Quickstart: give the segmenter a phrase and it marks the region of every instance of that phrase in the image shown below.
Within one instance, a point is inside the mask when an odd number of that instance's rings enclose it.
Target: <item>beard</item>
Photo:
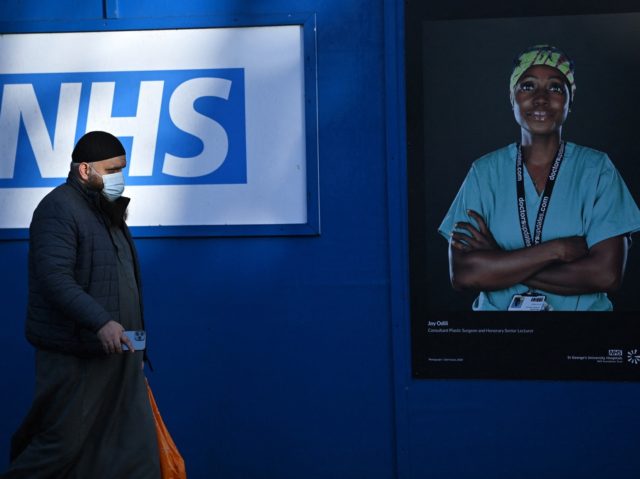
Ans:
[[[104,188],[104,184],[101,176],[93,170],[92,166],[86,184],[88,188],[94,191],[100,191]]]

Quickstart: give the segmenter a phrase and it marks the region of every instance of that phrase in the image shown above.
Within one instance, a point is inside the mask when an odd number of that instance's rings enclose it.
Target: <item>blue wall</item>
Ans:
[[[120,1],[116,3],[120,18],[109,23],[114,26],[185,25],[203,20],[192,15],[211,15],[216,24],[234,25],[234,19],[291,13],[317,13],[318,32],[318,69],[320,157],[320,194],[322,205],[322,236],[300,237],[234,237],[136,240],[142,265],[147,323],[152,342],[150,352],[155,370],[149,377],[161,411],[186,460],[191,478],[319,478],[336,477],[389,478],[394,474],[391,346],[389,336],[389,286],[385,167],[383,55],[383,7],[381,1],[281,1],[257,2],[184,0],[180,2]],[[1,295],[3,327],[0,339],[0,360],[10,392],[0,413],[0,451],[8,451],[8,440],[27,409],[32,392],[33,355],[22,334],[26,294],[26,242],[0,242],[3,269]],[[0,18],[5,21],[3,31],[60,28],[53,20],[69,20],[75,27],[102,15],[102,2],[34,1],[0,3]],[[107,3],[112,14],[116,2]]]
[[[639,470],[640,385],[632,383],[477,381],[413,381],[410,376],[403,127],[401,6],[390,0],[272,0],[268,2],[183,0],[179,1],[106,1],[110,21],[103,28],[185,24],[201,15],[213,17],[217,26],[238,17],[307,12],[317,13],[320,176],[322,235],[305,237],[159,238],[137,240],[143,269],[145,301],[155,370],[149,377],[165,419],[187,462],[190,478],[528,478],[636,478]],[[0,455],[7,451],[10,436],[26,412],[33,389],[33,354],[22,335],[26,293],[26,242],[1,241],[0,310],[0,362],[4,373],[3,402],[0,411]],[[102,1],[10,1],[0,3],[0,31],[57,29],[59,19],[81,26],[103,16]]]

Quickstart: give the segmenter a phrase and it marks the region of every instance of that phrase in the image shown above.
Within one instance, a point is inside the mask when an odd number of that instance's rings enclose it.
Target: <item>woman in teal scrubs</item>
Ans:
[[[510,92],[515,120],[521,127],[520,143],[508,145],[475,161],[439,229],[440,233],[449,239],[450,278],[454,288],[481,291],[473,304],[473,310],[543,311],[613,310],[607,293],[616,290],[622,283],[631,233],[640,229],[640,212],[620,175],[605,153],[562,140],[562,127],[568,115],[575,96],[574,65],[562,51],[547,45],[537,45],[521,53],[516,60],[510,83]]]

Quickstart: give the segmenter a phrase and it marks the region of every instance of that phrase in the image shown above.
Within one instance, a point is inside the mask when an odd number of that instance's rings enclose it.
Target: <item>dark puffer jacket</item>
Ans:
[[[42,200],[34,212],[30,228],[29,269],[29,296],[26,327],[26,337],[31,344],[38,348],[82,356],[94,356],[104,354],[96,332],[111,319],[119,322],[119,293],[116,249],[109,232],[110,220],[103,207],[100,193],[86,189],[76,177],[70,174],[66,183],[57,187]],[[124,233],[132,249],[138,288],[141,289],[137,255],[129,230],[122,220]],[[114,205],[119,214],[124,214],[129,198],[119,198]]]

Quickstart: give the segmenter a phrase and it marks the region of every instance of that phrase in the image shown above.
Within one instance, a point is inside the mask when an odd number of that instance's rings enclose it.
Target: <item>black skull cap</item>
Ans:
[[[91,131],[82,136],[75,146],[71,155],[73,163],[89,163],[108,159],[120,156],[126,155],[125,149],[117,137],[107,132],[101,131]]]

